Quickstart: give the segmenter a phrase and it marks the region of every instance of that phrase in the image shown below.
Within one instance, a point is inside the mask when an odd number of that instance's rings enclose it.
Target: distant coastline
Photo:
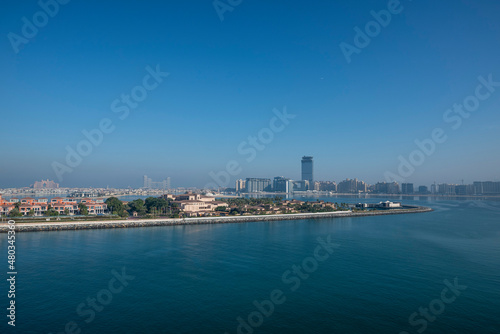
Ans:
[[[448,194],[432,193],[426,194],[414,193],[410,194],[394,193],[343,193],[319,191],[320,192],[304,192],[296,191],[292,193],[274,192],[246,193],[242,193],[241,197],[245,197],[242,195],[274,195],[283,196],[288,195],[308,197],[317,197],[321,196],[328,197],[338,197],[361,198],[369,198],[392,197],[399,197],[403,198],[414,197],[425,197],[448,198],[472,198],[476,199],[489,198],[500,198],[500,194],[482,194],[478,195],[474,194],[464,195]],[[218,195],[216,197],[224,197]]]
[[[165,226],[192,225],[234,223],[239,223],[269,221],[298,220],[303,219],[342,218],[402,214],[419,213],[434,211],[431,208],[415,206],[402,209],[397,209],[366,211],[357,212],[349,211],[343,211],[308,213],[278,214],[264,215],[240,216],[206,217],[180,218],[144,219],[113,220],[109,221],[55,222],[16,223],[16,232],[28,232],[51,231],[92,229],[127,228]],[[7,222],[0,224],[0,233],[6,233],[9,229]]]
[[[371,198],[379,198],[383,197],[398,198],[425,197],[438,198],[436,199],[451,198],[478,199],[500,199],[500,194],[470,194],[466,195],[448,194],[433,193],[425,194],[415,193],[411,194],[391,193],[342,193],[321,191],[317,192],[304,192],[296,191],[291,193],[275,192],[266,192],[231,194],[216,194],[216,198],[240,198],[258,196],[281,196],[324,197]],[[58,196],[66,196],[70,194],[70,192],[48,194],[44,193],[37,193],[32,191],[30,192],[16,192],[3,195],[6,199],[14,197],[27,196],[37,198],[43,197],[50,198]],[[143,198],[149,196],[161,195],[164,193],[152,192],[153,193],[141,194],[108,194],[92,197],[99,198],[120,197]],[[78,199],[89,198],[86,196],[71,196],[71,198]]]

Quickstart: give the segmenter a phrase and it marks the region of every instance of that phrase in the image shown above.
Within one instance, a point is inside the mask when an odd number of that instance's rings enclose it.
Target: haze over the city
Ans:
[[[26,42],[12,43],[9,32],[22,37],[23,17],[30,17],[41,9],[35,1],[23,2],[9,0],[2,3],[0,26],[3,36],[0,48],[2,138],[1,187],[23,187],[41,179],[53,179],[63,187],[88,186],[139,187],[144,173],[157,180],[170,176],[174,186],[202,186],[211,181],[209,173],[227,170],[228,161],[237,161],[240,170],[233,178],[286,176],[300,178],[300,158],[304,155],[314,156],[315,180],[338,180],[358,178],[370,183],[385,181],[387,171],[397,174],[401,156],[407,160],[418,147],[415,141],[432,140],[434,129],[441,129],[440,142],[433,140],[435,147],[404,181],[427,185],[433,182],[466,183],[481,180],[499,180],[500,86],[499,3],[495,1],[443,1],[430,3],[425,1],[401,1],[399,11],[366,46],[347,56],[340,43],[355,45],[356,27],[364,28],[366,23],[375,19],[371,13],[387,9],[387,1],[345,2],[286,2],[246,1],[221,14],[210,1],[92,3],[72,1],[64,5]],[[74,167],[66,165],[67,147],[74,149],[95,129],[100,129],[89,154],[74,162]],[[478,107],[470,112],[446,112],[477,94],[477,85],[482,85]],[[61,165],[71,168],[58,176],[54,168]],[[141,99],[127,102],[126,97],[134,94]],[[253,147],[249,136],[259,141]],[[283,118],[284,109],[292,117]]]

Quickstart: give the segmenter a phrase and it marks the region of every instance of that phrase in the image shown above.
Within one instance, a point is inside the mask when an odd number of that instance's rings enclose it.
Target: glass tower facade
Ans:
[[[301,171],[302,169],[302,180],[305,181],[309,181],[309,185],[313,185],[314,184],[313,177],[313,157],[311,156],[303,156],[301,162],[302,166]]]

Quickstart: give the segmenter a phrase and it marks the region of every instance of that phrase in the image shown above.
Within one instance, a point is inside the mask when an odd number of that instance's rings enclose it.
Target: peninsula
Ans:
[[[397,202],[363,203],[353,204],[316,201],[284,200],[278,197],[272,198],[235,198],[220,200],[196,194],[186,194],[182,195],[165,195],[161,198],[149,198],[144,201],[140,199],[129,202],[122,202],[115,198],[109,198],[105,201],[111,212],[108,216],[88,215],[60,216],[47,218],[37,217],[12,217],[16,223],[16,232],[22,232],[115,228],[165,226],[203,224],[237,223],[254,222],[328,218],[342,218],[368,216],[419,213],[432,211],[432,209],[425,207],[403,205]],[[0,233],[9,231],[9,223],[0,223]]]

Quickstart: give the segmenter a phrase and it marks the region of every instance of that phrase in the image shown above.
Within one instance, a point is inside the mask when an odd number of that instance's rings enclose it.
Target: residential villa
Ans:
[[[2,198],[0,194],[0,213],[2,216],[6,216],[16,207],[16,203],[18,203],[20,213],[23,215],[27,215],[32,209],[35,216],[43,216],[48,209],[49,205],[62,216],[67,208],[70,215],[80,214],[78,204],[82,203],[87,206],[89,214],[102,214],[107,210],[107,206],[102,199],[83,199],[78,202],[76,199],[71,198],[55,197],[51,199],[43,198],[39,198],[37,199],[29,197],[21,198],[12,198],[8,200]]]
[[[88,209],[88,213],[91,214],[102,214],[106,212],[107,208],[107,206],[103,199],[93,199],[88,198],[80,200],[80,203],[85,204]]]
[[[165,199],[169,199],[173,200],[173,203],[176,203],[186,216],[207,216],[212,215],[217,207],[226,207],[229,205],[227,203],[220,201],[216,201],[214,197],[207,196],[192,193],[177,195],[168,194],[161,196]]]

